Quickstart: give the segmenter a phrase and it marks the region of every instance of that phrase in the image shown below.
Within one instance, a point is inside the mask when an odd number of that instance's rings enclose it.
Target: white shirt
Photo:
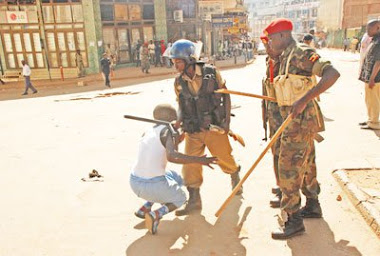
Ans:
[[[140,139],[137,159],[132,169],[132,174],[137,177],[149,179],[154,177],[161,176],[165,175],[165,169],[167,164],[166,149],[162,144],[160,138],[160,134],[162,130],[166,126],[160,125],[148,129],[145,133]]]
[[[31,71],[30,67],[26,64],[22,66],[24,67],[23,68],[22,75],[25,76],[30,76],[31,75]]]

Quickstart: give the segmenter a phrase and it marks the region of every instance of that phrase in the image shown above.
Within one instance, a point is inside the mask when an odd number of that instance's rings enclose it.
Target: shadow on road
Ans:
[[[349,245],[349,241],[345,240],[341,240],[336,242],[334,238],[334,234],[330,228],[327,222],[323,219],[310,219],[305,221],[306,233],[301,236],[293,238],[287,241],[289,247],[292,251],[292,256],[302,256],[306,255],[311,256],[331,255],[338,256],[358,256],[363,255],[356,249],[358,248]]]
[[[196,214],[187,216],[184,220],[177,218],[172,221],[168,221],[164,220],[160,222],[158,232],[155,236],[148,233],[131,244],[126,251],[126,255],[130,256],[139,255],[192,255],[229,255],[246,256],[246,248],[240,243],[245,237],[239,237],[244,223],[251,210],[251,207],[246,208],[244,213],[240,222],[238,213],[242,203],[242,199],[237,197],[231,201],[231,205],[227,208],[223,214],[214,225],[207,222],[204,216]]]

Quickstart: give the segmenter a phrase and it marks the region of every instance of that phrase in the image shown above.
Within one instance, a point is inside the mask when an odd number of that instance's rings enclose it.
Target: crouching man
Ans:
[[[145,219],[145,224],[151,233],[155,234],[161,218],[166,214],[182,206],[186,201],[186,195],[182,187],[182,177],[173,171],[165,171],[166,167],[167,161],[180,164],[196,163],[211,167],[210,164],[216,164],[217,157],[208,157],[204,156],[198,157],[185,155],[178,152],[177,148],[182,136],[174,134],[170,131],[166,125],[155,125],[146,131],[140,139],[137,159],[132,169],[130,177],[130,184],[132,189],[137,196],[147,201],[135,214],[139,218]],[[155,107],[153,114],[154,119],[170,122],[177,120],[176,110],[168,104],[162,104]],[[162,206],[155,210],[151,210],[154,203],[160,203]]]

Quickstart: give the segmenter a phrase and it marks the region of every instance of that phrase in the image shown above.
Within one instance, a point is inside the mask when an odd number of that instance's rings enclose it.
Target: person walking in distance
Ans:
[[[176,126],[179,127],[182,123],[182,127],[185,132],[185,154],[199,157],[203,155],[206,147],[214,157],[218,157],[218,164],[223,171],[231,177],[232,189],[240,182],[239,172],[240,168],[232,155],[232,148],[228,138],[228,134],[230,125],[231,107],[231,103],[230,96],[226,94],[218,94],[213,91],[218,89],[225,88],[225,82],[222,78],[220,73],[214,66],[202,63],[197,63],[197,58],[195,55],[195,47],[194,43],[188,40],[182,39],[175,42],[172,46],[169,57],[173,60],[176,69],[180,74],[175,80],[174,87],[179,105],[178,115]],[[182,169],[183,178],[190,196],[185,208],[175,212],[177,216],[187,215],[193,212],[202,209],[202,204],[200,194],[200,187],[203,181],[202,168],[201,164],[185,164]],[[222,134],[209,129],[213,125],[221,127],[225,132]],[[240,188],[236,195],[242,195],[242,188]]]
[[[28,93],[28,91],[29,87],[33,92],[33,94],[37,93],[38,92],[34,86],[32,85],[31,80],[31,73],[32,73],[30,68],[28,64],[27,64],[25,60],[22,60],[21,62],[23,66],[22,74],[25,80],[25,90],[23,94],[21,95],[27,95]]]
[[[105,81],[105,86],[110,87],[110,81],[109,77],[110,73],[110,67],[111,63],[106,53],[103,53],[103,57],[100,61],[101,69],[101,71],[104,77]]]

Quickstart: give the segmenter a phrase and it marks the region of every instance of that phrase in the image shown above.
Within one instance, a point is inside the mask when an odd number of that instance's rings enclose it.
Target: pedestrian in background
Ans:
[[[140,49],[141,67],[143,73],[149,73],[150,66],[149,55],[148,43],[146,41]]]
[[[356,53],[357,46],[359,42],[360,41],[356,38],[358,37],[354,37],[351,41],[351,49],[352,53]]]
[[[155,62],[155,43],[154,45],[153,40],[150,40],[148,47],[149,53],[149,59],[151,65],[152,63],[152,66]]]
[[[155,41],[155,67],[158,67],[156,66],[161,65],[162,67],[161,56],[161,47],[159,41]]]
[[[103,75],[103,77],[105,81],[105,86],[110,87],[110,81],[109,77],[110,73],[110,67],[111,63],[106,53],[103,53],[103,56],[101,60],[100,61],[101,70]]]
[[[76,51],[75,58],[77,69],[77,76],[79,77],[83,77],[84,75],[84,65],[83,58],[79,49],[77,50]]]
[[[33,91],[33,95],[34,94],[38,92],[32,84],[30,80],[31,74],[32,73],[30,68],[26,62],[27,61],[23,60],[21,62],[23,66],[22,74],[25,80],[25,90],[23,94],[21,95],[26,95],[28,94],[28,90],[29,88]]]
[[[304,43],[313,48],[315,48],[311,46],[311,44],[313,40],[313,36],[310,34],[306,34],[303,38],[303,43]]]
[[[367,28],[368,36],[372,37],[372,42],[369,48],[362,67],[359,79],[360,80],[365,83],[365,100],[367,108],[368,116],[368,121],[359,124],[362,125],[362,129],[380,130],[379,114],[380,114],[380,20],[373,20],[368,23]]]
[[[349,38],[345,38],[343,41],[344,51],[347,51],[348,49],[348,45],[349,47],[350,42]]]

